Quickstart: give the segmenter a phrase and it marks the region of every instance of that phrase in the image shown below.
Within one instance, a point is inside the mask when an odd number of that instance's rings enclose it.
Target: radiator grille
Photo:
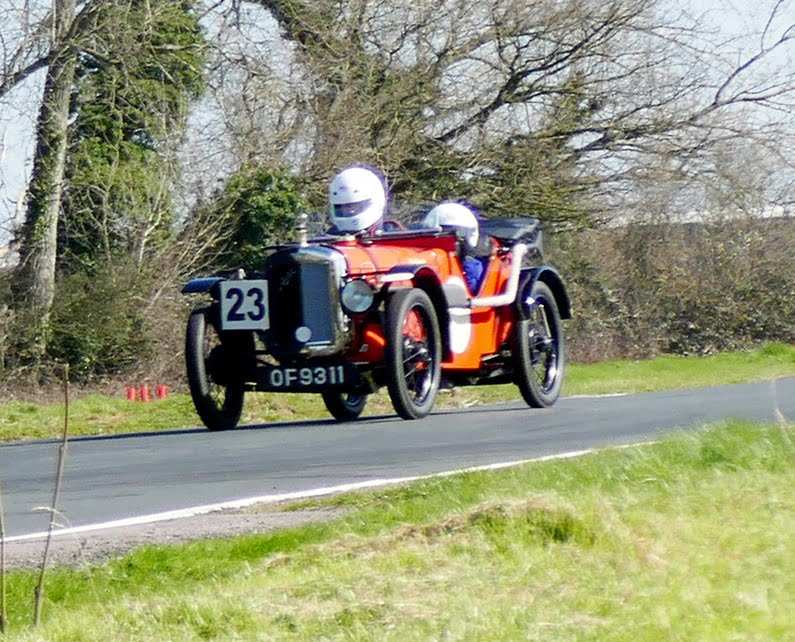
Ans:
[[[339,339],[338,322],[340,306],[335,274],[331,263],[316,256],[285,252],[273,256],[269,262],[268,271],[271,322],[269,342],[276,353],[282,353],[300,350],[306,347],[334,345]],[[297,329],[303,327],[308,328],[312,332],[308,341],[298,341],[295,334]]]

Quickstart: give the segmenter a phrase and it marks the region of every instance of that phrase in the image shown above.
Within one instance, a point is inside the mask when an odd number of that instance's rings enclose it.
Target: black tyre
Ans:
[[[565,358],[562,325],[558,307],[553,294],[547,285],[540,281],[533,284],[526,307],[529,313],[527,319],[518,321],[515,326],[513,356],[516,382],[526,403],[533,408],[549,407],[555,403],[560,394],[564,373]]]
[[[397,292],[389,302],[386,318],[386,381],[389,394],[396,412],[404,419],[418,419],[427,415],[433,407],[438,393],[441,371],[441,339],[437,317],[430,299],[424,291],[417,289],[405,289]]]
[[[365,407],[367,399],[367,394],[353,393],[326,392],[321,395],[327,409],[333,417],[339,421],[352,421],[358,419]]]
[[[185,350],[188,382],[191,395],[197,413],[207,428],[213,431],[235,428],[239,420],[244,402],[244,386],[242,382],[233,380],[235,371],[240,371],[242,364],[236,361],[253,357],[253,337],[247,333],[237,333],[223,339],[214,320],[213,308],[207,304],[201,304],[193,310],[188,320]]]

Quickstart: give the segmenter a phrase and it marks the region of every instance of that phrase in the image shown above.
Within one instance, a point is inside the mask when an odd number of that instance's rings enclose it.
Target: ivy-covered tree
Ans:
[[[63,279],[100,274],[101,279],[88,279],[89,289],[95,284],[101,294],[130,291],[112,281],[118,271],[129,281],[130,266],[141,268],[148,251],[172,234],[173,212],[169,189],[176,167],[175,152],[187,119],[189,103],[203,91],[204,42],[193,0],[106,0],[77,5],[74,0],[58,0],[53,3],[51,53],[41,60],[49,66],[37,132],[37,142],[25,222],[20,232],[20,260],[14,279],[15,344],[11,361],[38,370],[45,355],[64,357],[63,328],[64,311],[51,310],[65,301],[56,288],[57,277]],[[102,298],[108,326],[113,316],[130,307]],[[95,328],[82,326],[76,333],[90,343]],[[95,347],[98,354],[109,353],[98,338]],[[87,290],[88,301],[100,301]],[[104,364],[104,371],[113,370],[113,364]]]
[[[129,260],[140,267],[148,250],[170,235],[173,222],[173,213],[169,189],[176,170],[175,150],[184,128],[190,102],[202,92],[204,52],[202,34],[190,2],[155,0],[145,3],[122,1],[108,4],[79,57],[78,75],[73,105],[74,120],[69,133],[70,144],[67,165],[67,181],[61,230],[61,265],[72,271],[101,264],[104,269],[111,268],[117,260]]]
[[[75,0],[55,0],[53,4],[51,48],[47,61],[47,71],[36,130],[37,139],[31,178],[26,199],[27,208],[24,223],[19,233],[19,261],[14,274],[12,296],[18,322],[13,333],[17,344],[13,351],[20,362],[38,365],[45,350],[48,337],[49,315],[55,292],[55,272],[57,245],[57,232],[63,188],[69,111],[69,98],[75,72],[74,53],[70,36],[75,20]]]

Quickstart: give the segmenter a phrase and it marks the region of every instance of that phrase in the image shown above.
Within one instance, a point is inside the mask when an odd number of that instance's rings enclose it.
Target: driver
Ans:
[[[477,218],[470,208],[456,202],[445,202],[437,205],[429,211],[423,222],[423,226],[433,228],[441,228],[445,230],[453,230],[461,242],[459,254],[466,283],[471,293],[476,294],[479,290],[485,269],[486,258],[477,256],[475,251],[478,245],[479,235],[479,226]]]
[[[345,169],[335,176],[329,187],[329,215],[332,225],[329,234],[351,234],[364,233],[371,235],[382,227],[386,208],[386,192],[381,178],[371,169],[360,166],[353,166]]]

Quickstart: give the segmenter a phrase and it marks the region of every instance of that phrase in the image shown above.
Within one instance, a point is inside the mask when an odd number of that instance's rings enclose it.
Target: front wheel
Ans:
[[[535,408],[549,407],[555,403],[560,394],[564,372],[564,341],[561,318],[555,298],[548,286],[539,281],[533,284],[526,302],[529,312],[527,319],[517,321],[514,329],[513,356],[516,382],[524,399],[529,406]]]
[[[250,334],[242,334],[222,340],[221,335],[213,318],[213,308],[207,304],[201,304],[193,310],[188,320],[185,351],[188,383],[192,399],[197,413],[208,429],[214,431],[234,428],[239,421],[243,406],[244,396],[244,387],[242,382],[234,381],[234,369],[240,365],[234,363],[236,356],[245,356],[246,349],[253,340]]]
[[[334,418],[339,421],[352,421],[357,419],[362,413],[365,407],[367,400],[367,395],[359,393],[324,392],[321,396],[327,409]]]
[[[404,419],[418,419],[427,415],[434,405],[439,387],[441,372],[441,337],[437,317],[431,300],[424,291],[417,289],[399,290],[389,302],[386,317],[386,381],[389,394],[396,412]]]

